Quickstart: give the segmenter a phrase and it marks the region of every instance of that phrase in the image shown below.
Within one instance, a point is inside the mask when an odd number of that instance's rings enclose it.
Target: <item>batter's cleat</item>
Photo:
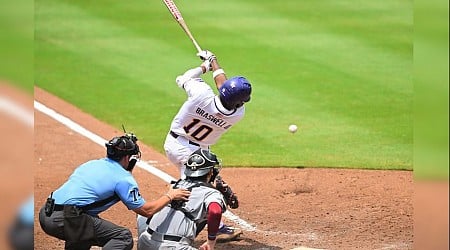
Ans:
[[[225,242],[237,240],[237,239],[243,232],[241,229],[227,226],[226,225],[222,225],[222,227],[220,227],[216,237],[218,243],[219,242]]]

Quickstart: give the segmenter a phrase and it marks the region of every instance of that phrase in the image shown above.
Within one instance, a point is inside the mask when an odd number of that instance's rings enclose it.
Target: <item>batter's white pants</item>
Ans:
[[[188,139],[182,136],[175,138],[170,134],[168,134],[165,141],[164,146],[165,151],[166,155],[171,162],[176,166],[177,166],[180,172],[180,178],[182,179],[186,178],[184,173],[185,169],[184,163],[186,163],[190,155],[199,148],[199,146],[190,144]],[[209,148],[204,148],[207,149]]]

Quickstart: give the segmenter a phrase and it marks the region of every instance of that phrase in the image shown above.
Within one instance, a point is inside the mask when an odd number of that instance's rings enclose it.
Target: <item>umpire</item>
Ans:
[[[141,197],[137,183],[131,173],[141,155],[135,134],[125,134],[125,135],[113,138],[105,144],[107,151],[107,157],[86,162],[78,167],[64,184],[51,193],[44,206],[39,211],[39,221],[44,233],[65,241],[65,249],[73,249],[80,250],[89,249],[93,246],[99,246],[105,249],[133,249],[133,238],[130,230],[103,219],[98,215],[121,200],[129,210],[146,217],[150,217],[173,200],[187,201],[190,193],[187,189],[174,189],[170,188],[166,194],[158,199],[150,202],[145,200]]]

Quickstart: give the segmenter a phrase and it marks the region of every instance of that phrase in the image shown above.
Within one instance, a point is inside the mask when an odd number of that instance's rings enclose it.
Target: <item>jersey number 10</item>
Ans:
[[[189,124],[188,125],[183,127],[184,131],[185,129],[186,134],[189,134],[194,138],[199,141],[201,141],[207,137],[213,130],[214,129],[204,124],[199,125],[201,126],[195,126],[199,124],[200,120],[198,119],[193,119],[193,121]]]

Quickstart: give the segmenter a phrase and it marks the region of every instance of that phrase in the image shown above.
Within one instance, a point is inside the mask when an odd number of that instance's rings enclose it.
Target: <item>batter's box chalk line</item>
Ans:
[[[227,210],[224,214],[225,217],[239,226],[244,230],[247,231],[260,233],[268,235],[277,235],[281,234],[292,237],[310,240],[317,240],[318,236],[314,232],[302,233],[287,233],[272,231],[267,231],[258,229],[254,226],[253,226]]]

